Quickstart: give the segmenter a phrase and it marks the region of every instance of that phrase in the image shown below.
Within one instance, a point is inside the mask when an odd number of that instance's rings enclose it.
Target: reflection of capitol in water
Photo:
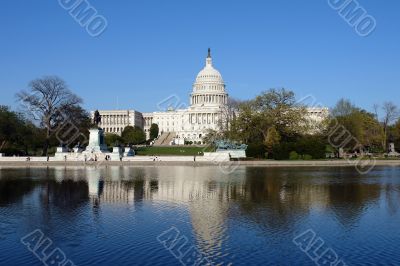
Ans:
[[[152,168],[131,169],[127,172],[127,168],[111,167],[104,171],[89,169],[86,172],[88,185],[89,195],[94,205],[105,203],[109,204],[116,203],[134,204],[139,201],[145,200],[149,200],[168,203],[168,202],[181,204],[186,207],[189,211],[194,234],[198,243],[198,248],[210,256],[219,253],[225,237],[226,226],[225,225],[229,208],[228,200],[232,198],[232,191],[239,192],[229,188],[229,177],[225,176],[219,184],[208,179],[214,175],[216,169],[182,167],[173,169],[169,178],[167,168],[162,179],[158,179],[157,172]],[[128,174],[135,172],[137,170],[133,177]],[[200,178],[198,171],[202,173]]]
[[[132,203],[137,200],[171,201],[181,203],[189,204],[199,200],[226,201],[232,197],[233,190],[237,195],[238,191],[230,189],[227,177],[218,184],[214,181],[209,182],[209,177],[215,175],[215,169],[210,169],[208,175],[204,175],[206,169],[195,168],[188,168],[174,169],[169,179],[166,175],[162,179],[158,179],[158,171],[152,168],[140,168],[132,177],[131,169],[134,173],[136,169],[131,168],[110,167],[106,169],[87,169],[86,174],[89,190],[90,197],[99,199],[101,202]],[[201,169],[203,177],[199,177],[197,173],[198,169]],[[167,168],[165,174],[169,174]]]

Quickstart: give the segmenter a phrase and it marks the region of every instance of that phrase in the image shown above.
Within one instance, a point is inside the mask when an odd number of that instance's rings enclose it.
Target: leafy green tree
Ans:
[[[10,155],[15,154],[20,154],[22,150],[26,154],[34,153],[43,140],[43,132],[32,123],[24,118],[22,114],[11,111],[8,107],[4,106],[0,106],[0,149],[1,151]]]
[[[281,136],[289,137],[305,131],[308,125],[308,122],[306,118],[306,108],[296,103],[296,101],[294,93],[285,89],[271,89],[270,91],[264,92],[253,101],[253,105],[256,115],[260,116],[260,125],[264,133],[269,128],[273,126]]]
[[[158,137],[159,133],[159,128],[157,124],[153,123],[150,128],[150,139],[156,139]]]
[[[107,133],[105,136],[105,142],[108,147],[114,147],[115,145],[119,145],[123,143],[124,142],[121,136],[118,135],[113,133]]]
[[[347,100],[341,99],[333,109],[331,121],[327,129],[328,141],[334,146],[343,148],[350,151],[362,149],[368,149],[373,151],[382,150],[379,148],[382,144],[384,140],[384,132],[382,127],[374,114],[372,114],[353,105]]]
[[[258,117],[255,113],[252,107],[252,102],[242,102],[239,108],[238,115],[232,120],[230,129],[227,135],[230,139],[246,143],[255,142],[263,142],[263,136],[262,132],[257,128],[260,128]]]
[[[8,107],[6,106],[0,106],[0,149],[4,147],[10,142],[14,142],[15,140],[15,133],[20,123],[20,120],[16,113],[10,111]]]
[[[267,131],[267,133],[265,137],[264,144],[268,153],[271,154],[273,151],[273,147],[276,145],[278,145],[281,139],[281,137],[274,126],[272,127],[270,127]]]
[[[239,110],[232,121],[229,135],[231,139],[249,144],[254,143],[254,151],[262,151],[257,145],[266,145],[265,148],[270,155],[274,151],[273,146],[282,141],[290,141],[307,130],[309,121],[306,117],[306,107],[296,103],[295,97],[293,92],[283,89],[272,89],[263,93],[252,100],[246,102],[242,102],[239,106]]]
[[[139,144],[144,143],[146,140],[146,136],[144,132],[141,128],[137,126],[134,127],[130,126],[126,126],[122,133],[122,138],[125,144],[129,145],[130,144],[136,145]]]
[[[386,135],[383,127],[382,126],[373,114],[363,111],[360,114],[360,118],[362,121],[362,132],[360,138],[363,146],[367,148],[372,152],[380,152],[384,151],[382,145],[382,143],[386,141],[385,138]]]

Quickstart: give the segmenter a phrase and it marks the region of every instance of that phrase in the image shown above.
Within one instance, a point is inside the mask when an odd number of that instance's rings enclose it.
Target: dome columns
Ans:
[[[198,94],[196,95],[192,95],[191,100],[191,104],[194,105],[212,104],[213,105],[226,105],[228,102],[228,95],[226,94]]]

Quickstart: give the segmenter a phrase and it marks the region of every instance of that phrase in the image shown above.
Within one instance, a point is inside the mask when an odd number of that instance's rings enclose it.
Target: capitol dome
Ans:
[[[214,68],[212,62],[211,51],[212,50],[208,49],[208,55],[206,59],[206,64],[204,68],[199,72],[193,85],[193,90],[192,97],[191,101],[192,105],[219,105],[227,103],[227,95],[225,91],[225,84],[223,80],[222,76],[219,71]]]
[[[217,84],[224,85],[224,82],[222,76],[219,71],[214,68],[212,62],[211,51],[209,48],[205,67],[199,72],[196,78],[195,85],[198,84]]]

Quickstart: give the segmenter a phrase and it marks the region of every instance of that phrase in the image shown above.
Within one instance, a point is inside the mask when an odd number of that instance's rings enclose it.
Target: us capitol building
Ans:
[[[156,145],[184,144],[185,141],[190,141],[198,143],[203,141],[202,139],[209,129],[219,130],[223,119],[224,112],[226,112],[228,103],[228,95],[224,81],[219,71],[214,68],[210,49],[209,48],[204,69],[199,72],[193,85],[192,92],[190,96],[190,106],[186,109],[179,109],[175,110],[171,108],[167,110],[150,113],[143,113],[133,110],[98,110],[103,119],[99,126],[103,128],[106,133],[112,133],[120,135],[126,126],[138,126],[144,130],[148,139],[150,138],[150,128],[153,123],[157,124],[159,128],[159,137],[156,141]],[[328,111],[326,108],[313,108],[308,110],[310,118],[316,122],[321,121]]]

